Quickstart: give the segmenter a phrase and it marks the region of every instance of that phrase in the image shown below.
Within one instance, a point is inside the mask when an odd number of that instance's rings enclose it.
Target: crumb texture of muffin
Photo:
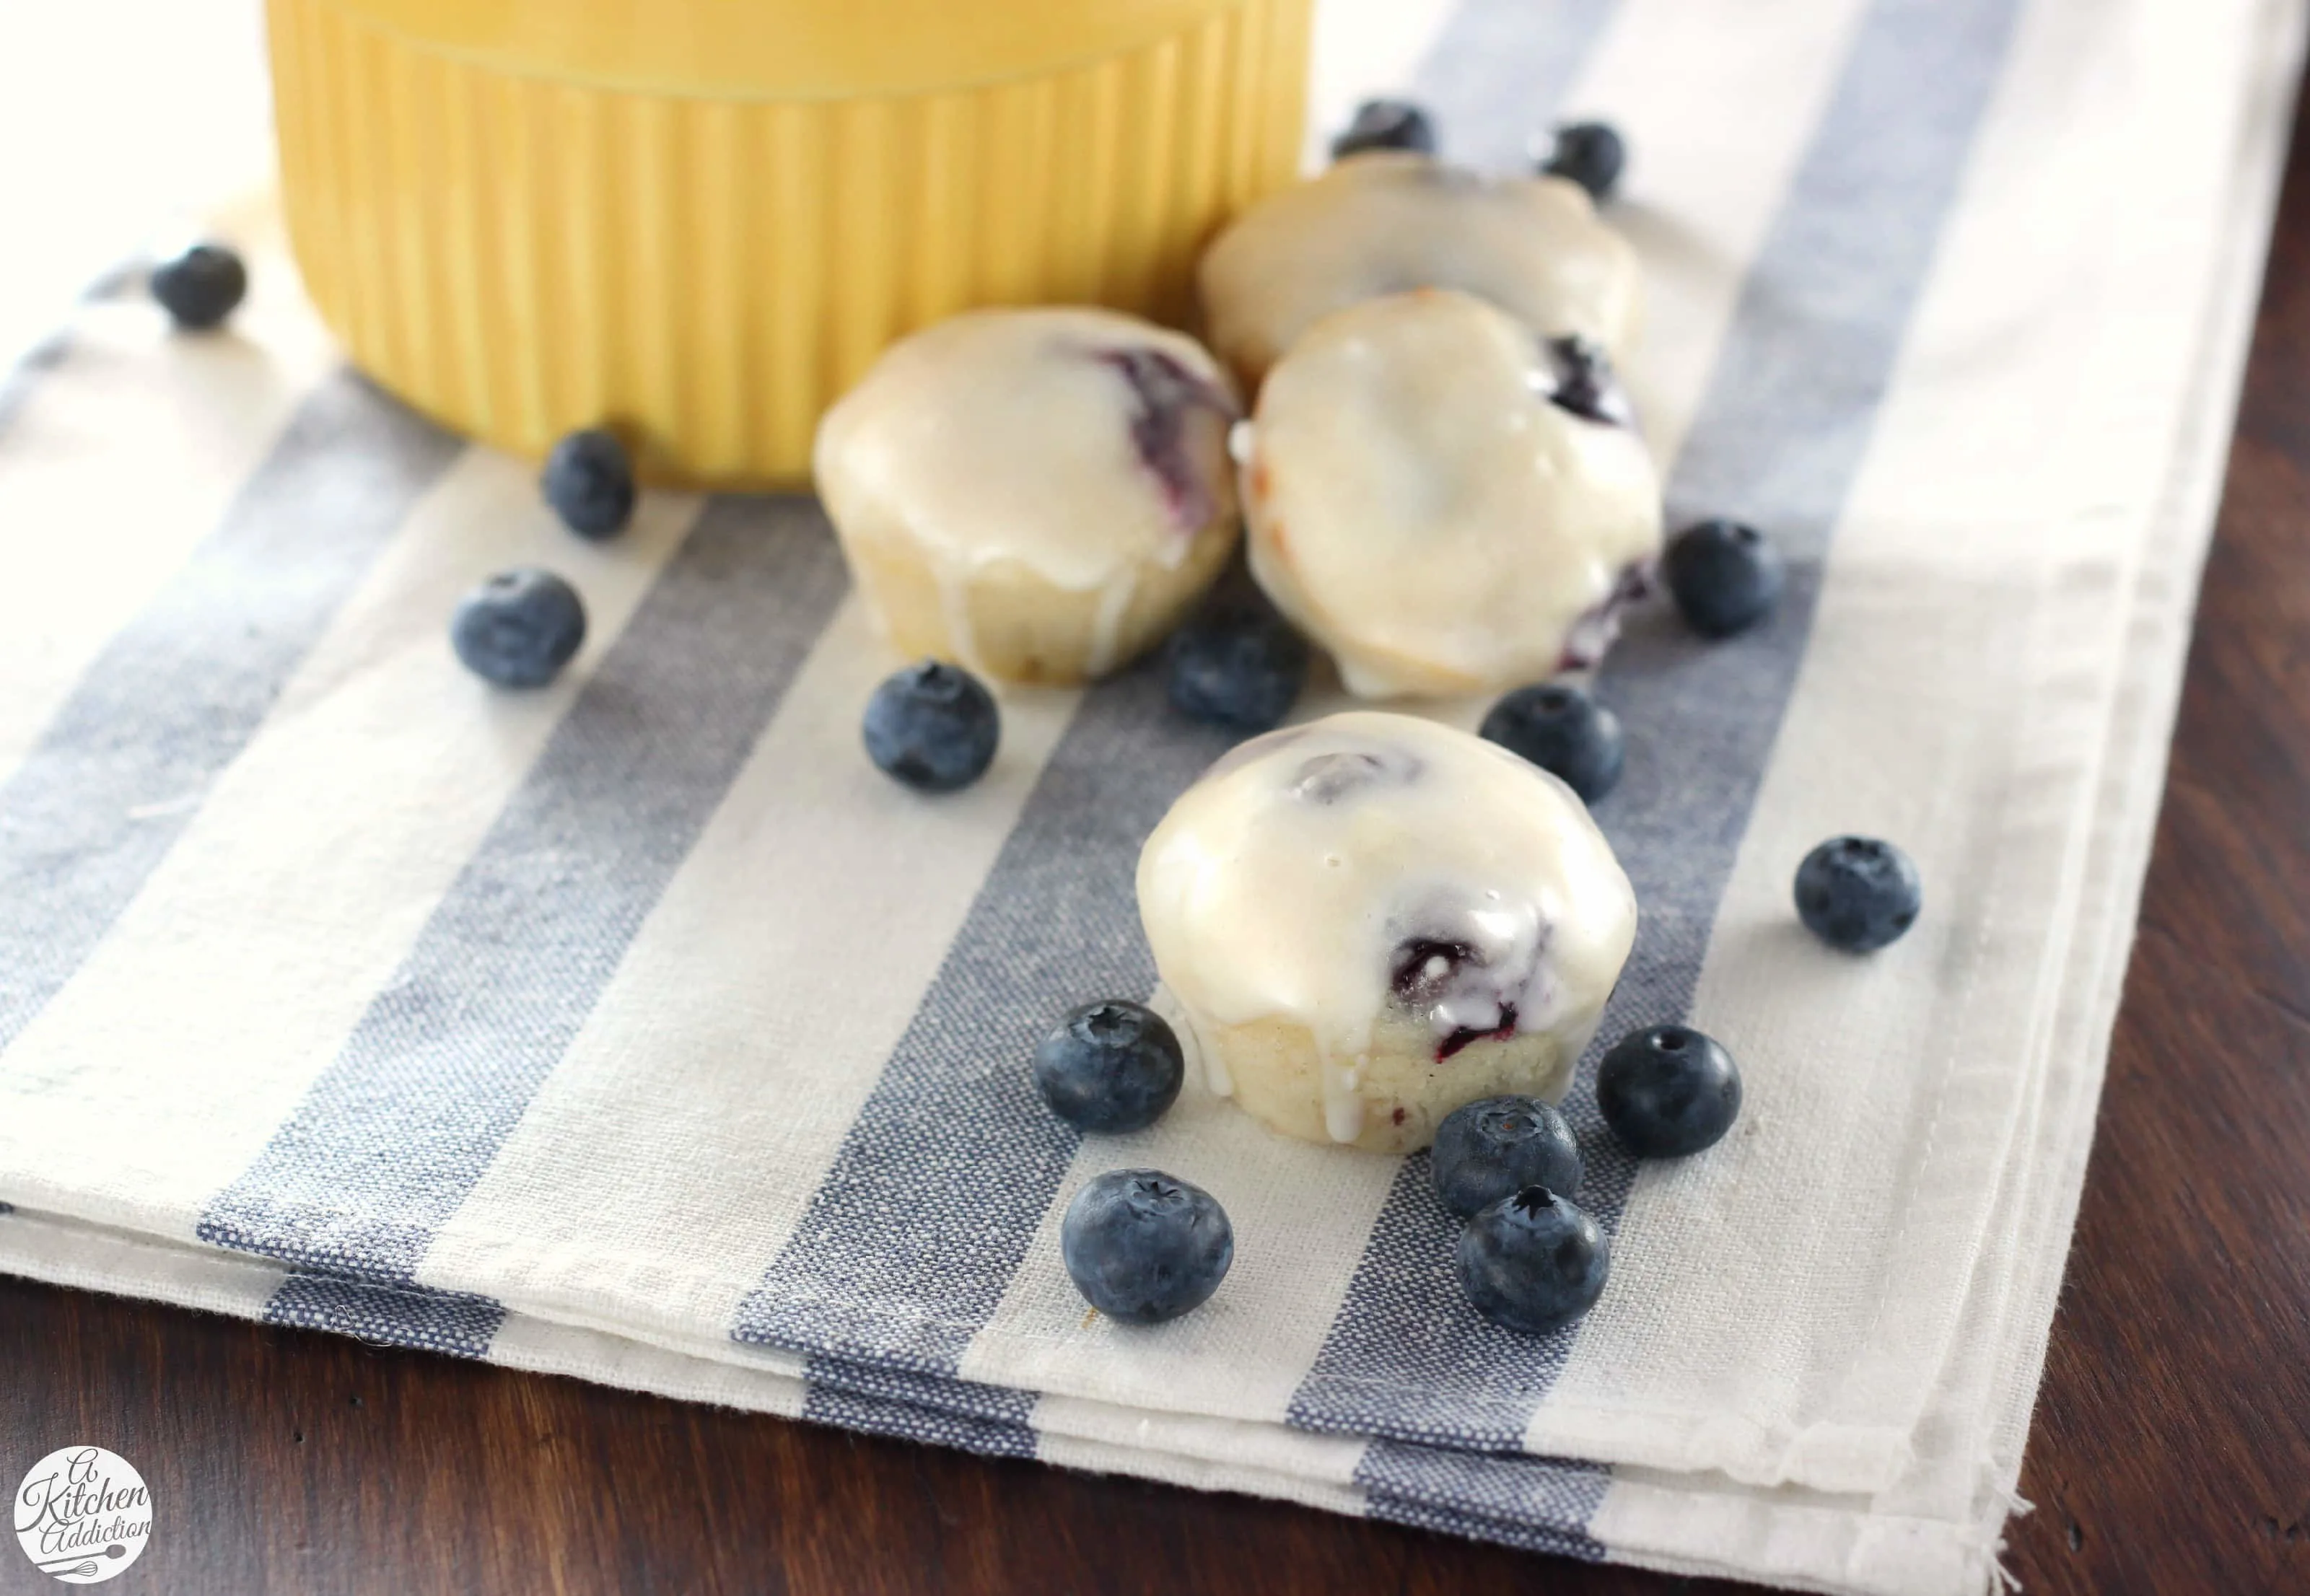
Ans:
[[[1576,340],[1543,338],[1486,303],[1456,291],[1424,291],[1367,301],[1318,323],[1269,376],[1242,443],[1252,571],[1281,611],[1335,657],[1347,687],[1360,697],[1496,692],[1597,663],[1616,632],[1618,612],[1656,559],[1663,535],[1658,472],[1616,377],[1599,349]]]
[[[1168,632],[1224,567],[1239,534],[1239,515],[1226,434],[1240,412],[1230,379],[1194,341],[1119,313],[1078,308],[977,311],[940,324],[894,346],[824,420],[814,451],[818,487],[875,623],[901,654],[942,658],[1008,682],[1066,684],[1097,677],[1127,663]]]
[[[1198,265],[1198,287],[1209,343],[1252,392],[1307,330],[1325,317],[1367,299],[1422,288],[1456,289],[1482,298],[1544,335],[1579,335],[1624,356],[1639,331],[1641,284],[1634,247],[1597,217],[1593,201],[1577,184],[1550,176],[1490,178],[1406,151],[1371,151],[1338,161],[1319,177],[1272,195],[1239,218],[1208,249]]]
[[[1562,784],[1502,749],[1435,721],[1360,710],[1270,733],[1232,750],[1177,802],[1143,847],[1136,879],[1142,918],[1172,1011],[1185,1020],[1207,1084],[1272,1127],[1294,1137],[1402,1154],[1427,1146],[1444,1118],[1468,1101],[1510,1093],[1560,1099],[1634,942],[1637,911],[1629,881],[1584,806]]]

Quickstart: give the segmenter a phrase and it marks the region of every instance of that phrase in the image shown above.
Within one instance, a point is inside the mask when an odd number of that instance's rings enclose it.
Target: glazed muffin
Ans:
[[[1268,377],[1251,423],[1239,433],[1253,574],[1281,611],[1334,655],[1349,690],[1363,697],[1497,691],[1597,663],[1617,632],[1620,609],[1643,590],[1662,542],[1659,478],[1625,395],[1601,351],[1579,340],[1540,336],[1509,316],[1464,293],[1427,291],[1368,301],[1317,323]]]
[[[943,658],[1009,682],[1069,684],[1124,665],[1167,632],[1228,562],[1240,524],[1225,438],[1239,411],[1228,375],[1194,341],[1124,315],[1089,308],[978,311],[942,323],[894,346],[824,420],[814,449],[818,486],[855,577],[880,629],[903,655]]]
[[[1372,152],[1341,160],[1316,179],[1282,191],[1249,211],[1219,237],[1198,265],[1198,284],[1209,343],[1252,392],[1305,332],[1322,318],[1367,299],[1422,288],[1455,289],[1481,297],[1543,334],[1584,337],[1618,354],[1633,342],[1640,317],[1639,278],[1632,247],[1597,217],[1590,195],[1576,183],[1548,176],[1490,178],[1410,152]]]
[[[1399,1153],[1427,1146],[1443,1118],[1467,1101],[1510,1093],[1560,1099],[1634,942],[1637,910],[1629,881],[1580,801],[1551,776],[1493,744],[1433,721],[1357,711],[1271,733],[1236,749],[1178,800],[1145,844],[1136,876],[1142,918],[1161,978],[1193,1038],[1211,1086],[1281,1132]]]

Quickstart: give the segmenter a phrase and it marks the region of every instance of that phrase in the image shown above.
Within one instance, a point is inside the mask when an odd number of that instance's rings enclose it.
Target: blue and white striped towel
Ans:
[[[1711,648],[1647,616],[1602,672],[1631,736],[1626,782],[1598,807],[1643,902],[1641,941],[1604,1029],[1689,1014],[1744,1060],[1750,1113],[1709,1157],[1638,1175],[1573,1097],[1617,1273],[1585,1323],[1545,1341],[1497,1332],[1464,1308],[1421,1164],[1282,1141],[1196,1090],[1150,1132],[1081,1142],[1032,1101],[1023,1059],[1063,1005],[1153,983],[1131,894],[1140,839],[1221,742],[1169,716],[1144,672],[1078,693],[1012,694],[997,768],[970,793],[925,804],[865,766],[855,724],[882,655],[811,503],[651,495],[626,539],[595,547],[553,528],[524,465],[447,437],[343,371],[261,227],[255,295],[231,337],[175,339],[133,298],[97,298],[0,402],[0,1269],[993,1452],[1276,1496],[1550,1550],[1835,1591],[1960,1596],[1992,1583],[2088,1146],[2292,92],[2300,19],[2293,0],[1464,0],[1326,13],[1319,105],[1404,83],[1435,102],[1460,153],[1500,164],[1557,108],[1611,114],[1637,152],[1620,220],[1646,258],[1651,328],[1631,373],[1670,473],[1672,517],[1736,513],[1770,527],[1793,559],[1790,596],[1760,633]],[[1056,1260],[1055,1214],[1082,1177],[1116,1164],[1159,1164],[1215,1191],[1238,1227],[1235,1273],[1206,1310],[1151,1332],[1088,1322]],[[533,696],[490,694],[448,656],[443,617],[479,573],[525,561],[562,568],[586,594],[595,638],[561,684]],[[1812,842],[1845,828],[1898,837],[1923,863],[1930,910],[1905,943],[1865,963],[1828,955],[1793,927],[1786,881]]]

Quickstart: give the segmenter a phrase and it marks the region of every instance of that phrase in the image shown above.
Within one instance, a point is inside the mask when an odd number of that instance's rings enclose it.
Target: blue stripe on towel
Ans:
[[[1446,22],[1414,75],[1413,91],[1437,116],[1441,152],[1450,160],[1494,171],[1527,166],[1537,143],[1545,143],[1550,108],[1561,106],[1617,8],[1617,0],[1463,0]]]
[[[218,525],[140,614],[105,646],[0,793],[0,1050],[15,1039],[87,959],[189,823],[209,785],[244,750],[291,677],[425,492],[460,453],[459,442],[349,372],[337,374],[308,398]]]
[[[995,1308],[1070,1165],[1079,1139],[1035,1099],[1024,1064],[1043,1032],[1064,1009],[1095,997],[1150,991],[1156,976],[1137,918],[1134,877],[1139,847],[1170,803],[1227,744],[1169,711],[1159,672],[1144,667],[1090,690],[981,890],[947,958],[796,1230],[735,1317],[734,1337],[947,1375]],[[1524,93],[1574,69],[1611,0],[1542,8],[1480,0],[1461,7],[1430,58],[1458,76],[1455,90],[1515,109]]]
[[[1601,1039],[1684,1013],[1810,630],[1822,557],[1860,463],[2011,33],[2019,0],[1880,0],[1862,24],[1835,95],[1762,249],[1669,489],[1673,520],[1725,512],[1767,525],[1792,558],[1791,588],[1768,625],[1729,646],[1697,644],[1654,606],[1609,658],[1599,690],[1629,728],[1627,778],[1596,810],[1635,884],[1643,915],[1638,945],[1607,1015]],[[1568,1354],[1574,1332],[1533,1341],[1487,1324],[1463,1305],[1452,1276],[1449,1222],[1433,1198],[1420,1158],[1402,1170],[1322,1353],[1290,1407],[1299,1426],[1494,1452],[1515,1450]],[[1589,1160],[1582,1197],[1607,1227],[1615,1225],[1637,1171],[1594,1113],[1592,1054],[1567,1103]],[[1440,1482],[1427,1499],[1451,1501],[1450,1482]],[[1407,1455],[1457,1468],[1436,1452]]]
[[[1150,991],[1156,976],[1137,921],[1133,880],[1139,846],[1170,802],[1227,745],[1220,733],[1186,724],[1168,707],[1161,672],[1144,667],[1090,689],[1047,763],[935,977],[789,1241],[739,1308],[735,1338],[946,1374],[994,1310],[1070,1164],[1079,1139],[1036,1099],[1025,1063],[1044,1031],[1067,1008],[1094,997]]]
[[[1603,1561],[1605,1548],[1585,1531],[1611,1483],[1610,1470],[1594,1463],[1445,1450],[1379,1438],[1368,1446],[1356,1471],[1356,1481],[1367,1490],[1369,1515],[1484,1540],[1498,1540],[1593,1561]]]
[[[586,1019],[637,932],[729,788],[845,589],[845,571],[821,516],[803,500],[721,499],[710,504],[578,696],[536,763],[334,1060],[251,1167],[215,1201],[197,1229],[202,1239],[361,1280],[407,1283],[440,1227],[466,1198]]]
[[[505,1316],[502,1306],[490,1298],[465,1293],[443,1292],[406,1285],[384,1285],[298,1271],[289,1276],[269,1299],[263,1314],[265,1322],[351,1335],[369,1341],[477,1358],[484,1357]]]
[[[1037,1399],[1032,1392],[910,1371],[892,1366],[814,1357],[806,1361],[804,1418],[965,1449],[980,1454],[1030,1458],[1036,1455],[1036,1436],[1028,1420]]]

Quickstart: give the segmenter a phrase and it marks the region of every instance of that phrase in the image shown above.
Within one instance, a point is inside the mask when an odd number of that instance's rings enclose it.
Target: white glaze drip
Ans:
[[[1225,1098],[1233,1095],[1233,1084],[1220,1050],[1207,1044],[1191,1011],[1165,985],[1159,983],[1148,1001],[1149,1006],[1171,1026],[1181,1046],[1185,1072],[1189,1079],[1201,1078],[1213,1096]]]
[[[1194,1037],[1197,1054],[1207,1086],[1213,1095],[1223,1098],[1233,1097],[1234,1084],[1226,1064],[1222,1051],[1217,1047],[1204,1044],[1199,1029],[1190,1018],[1185,1033]]]
[[[948,639],[959,663],[977,674],[986,673],[977,646],[970,609],[968,572],[957,569],[952,562],[935,559],[928,565],[936,590]]]
[[[1137,586],[1136,567],[1125,567],[1101,590],[1093,624],[1091,646],[1088,668],[1092,675],[1103,674],[1115,665],[1122,624]]]
[[[1361,1135],[1364,1125],[1365,1115],[1363,1100],[1357,1092],[1361,1071],[1358,1064],[1342,1065],[1326,1056],[1321,1065],[1324,1116],[1326,1132],[1334,1142],[1351,1143]]]

